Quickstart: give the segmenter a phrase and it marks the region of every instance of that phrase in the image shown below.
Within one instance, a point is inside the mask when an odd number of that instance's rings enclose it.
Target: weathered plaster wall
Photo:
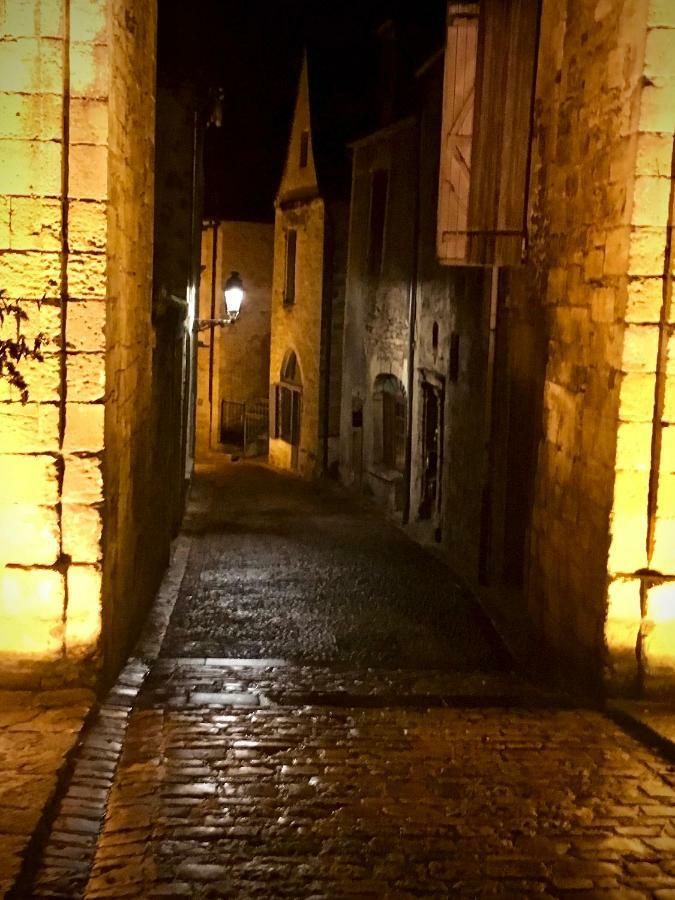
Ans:
[[[202,121],[195,114],[201,100],[195,86],[176,81],[173,55],[160,45],[159,50],[156,113],[155,188],[155,215],[153,267],[153,321],[156,337],[153,352],[153,432],[158,451],[154,455],[154,471],[161,484],[175,486],[174,490],[159,492],[154,532],[165,532],[161,540],[165,542],[176,533],[181,521],[185,490],[178,489],[179,485],[187,486],[186,473],[190,468],[188,444],[191,440],[190,427],[193,400],[190,396],[190,363],[197,337],[190,330],[190,307],[196,294],[201,260],[201,229],[203,194],[203,168],[201,158]]]
[[[0,405],[1,490],[0,669],[4,681],[31,683],[93,676],[100,670],[103,628],[110,672],[121,659],[152,586],[139,574],[147,541],[147,509],[151,456],[142,436],[150,389],[155,17],[154,2],[35,2],[22,4],[5,3],[0,9],[0,287],[22,302],[30,317],[26,332],[44,331],[51,339],[45,361],[29,368],[30,403],[23,407],[3,384]]]
[[[344,322],[340,456],[340,476],[347,485],[361,480],[363,485],[390,507],[394,502],[394,482],[401,482],[402,475],[384,471],[375,461],[373,441],[373,389],[378,375],[391,374],[400,380],[407,389],[408,378],[409,296],[413,260],[417,143],[414,122],[407,121],[355,145],[353,155],[352,190]],[[375,278],[367,274],[372,172],[378,169],[388,170],[389,176],[381,275]],[[352,412],[354,402],[363,404],[363,479],[359,478],[354,458]]]
[[[415,335],[415,391],[413,396],[411,497],[409,533],[423,542],[440,542],[454,571],[473,581],[478,579],[482,493],[485,482],[485,410],[488,350],[489,272],[483,269],[440,266],[436,254],[437,191],[440,148],[443,77],[443,60],[439,59],[420,79],[420,112],[419,251]],[[419,510],[422,497],[423,451],[422,377],[433,379],[444,386],[445,396],[440,515],[420,521]],[[450,371],[452,335],[458,349],[458,366],[456,375]],[[433,346],[434,323],[438,325],[438,344]]]
[[[200,333],[197,448],[201,457],[209,447],[217,448],[219,441],[220,405],[222,400],[243,403],[269,399],[270,331],[274,227],[264,223],[223,221],[217,223],[216,292],[217,316],[222,314],[224,285],[231,272],[238,271],[244,283],[246,294],[240,315],[234,325],[214,330],[213,384],[212,391],[213,414],[209,409],[209,379],[211,330]],[[203,271],[200,290],[200,316],[210,317],[212,284],[214,229],[206,226],[203,234],[202,255]]]
[[[322,463],[322,451],[320,439],[321,367],[325,209],[323,199],[315,198],[284,207],[279,206],[276,212],[274,242],[274,264],[271,317],[270,384],[278,384],[285,355],[290,349],[296,353],[302,380],[302,398],[298,470],[301,475],[311,478],[320,474]],[[289,228],[297,229],[295,304],[287,305],[283,302],[285,278],[286,233]],[[290,468],[290,446],[283,441],[270,437],[269,462],[282,468]]]

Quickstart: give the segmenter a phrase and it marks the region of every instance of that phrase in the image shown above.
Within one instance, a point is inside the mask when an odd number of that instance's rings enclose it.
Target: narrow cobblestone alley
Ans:
[[[85,744],[38,870],[23,896],[89,897],[378,898],[512,896],[675,897],[675,772],[598,712],[562,708],[518,679],[480,610],[441,565],[391,526],[373,528],[375,514],[330,488],[308,484],[258,466],[240,464],[203,470],[194,485],[182,552],[188,563],[159,656],[161,632],[169,611],[161,595],[152,617],[154,633],[122,673]]]

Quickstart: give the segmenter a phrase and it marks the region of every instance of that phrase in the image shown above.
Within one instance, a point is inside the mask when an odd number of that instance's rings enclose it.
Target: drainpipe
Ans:
[[[412,470],[413,396],[415,381],[414,371],[416,336],[417,287],[418,281],[419,259],[420,221],[420,169],[422,134],[421,122],[418,114],[416,123],[417,137],[416,145],[414,214],[413,233],[413,255],[410,275],[408,304],[409,310],[408,376],[407,381],[407,419],[404,480],[405,488],[405,497],[402,521],[404,525],[409,524],[411,502],[410,498]]]
[[[209,408],[209,425],[208,446],[211,447],[211,438],[213,431],[213,383],[215,356],[215,326],[213,322],[216,318],[216,291],[218,240],[218,222],[214,221],[212,225],[213,230],[212,243],[211,299],[210,310],[211,323],[210,327],[209,366],[208,392]]]

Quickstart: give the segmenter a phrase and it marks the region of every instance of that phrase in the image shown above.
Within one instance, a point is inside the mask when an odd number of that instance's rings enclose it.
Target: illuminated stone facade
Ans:
[[[73,0],[36,0],[24,3],[4,3],[0,13],[0,286],[29,313],[28,334],[43,331],[50,339],[44,363],[36,363],[27,371],[31,399],[24,407],[4,384],[0,404],[0,673],[6,682],[34,683],[95,677],[104,660],[110,674],[124,657],[168,548],[147,553],[152,506],[151,375],[154,334],[151,323],[154,114],[156,15],[154,0],[96,2]]]
[[[668,373],[668,325],[670,321],[670,240],[675,81],[675,16],[667,4],[615,0],[576,8],[573,16],[556,2],[544,2],[534,120],[528,264],[512,273],[510,313],[515,332],[511,358],[514,369],[547,355],[543,374],[541,428],[534,493],[527,589],[530,610],[552,646],[584,667],[603,662],[603,643],[607,651],[605,677],[616,684],[653,679],[664,665],[674,671],[675,595],[670,581],[675,573],[672,472],[675,467],[675,446],[669,441],[672,418]],[[524,378],[537,379],[536,363]]]
[[[336,462],[339,416],[343,310],[344,306],[344,260],[346,245],[347,204],[325,188],[321,167],[321,156],[313,123],[307,62],[305,58],[300,78],[285,168],[276,201],[271,324],[270,369],[271,396],[269,460],[273,466],[294,470],[306,478],[315,477]],[[277,398],[277,387],[283,379],[282,371],[291,354],[295,354],[300,390],[299,411],[293,434],[281,432],[282,413]]]
[[[438,265],[435,237],[439,153],[444,152],[441,117],[442,58],[432,58],[419,73],[417,119],[420,129],[419,234],[412,357],[411,434],[408,532],[418,540],[438,543],[455,571],[472,585],[497,597],[496,608],[522,602],[551,656],[591,680],[620,690],[672,688],[675,665],[675,444],[670,439],[674,412],[671,283],[673,100],[675,93],[675,15],[667,4],[613,0],[580,6],[547,1],[543,4],[532,132],[519,139],[531,148],[522,259],[495,267],[489,258],[474,266]],[[370,465],[366,394],[362,419],[350,394],[365,349],[380,333],[368,320],[368,279],[352,261],[369,253],[368,216],[373,194],[358,184],[361,150],[357,144],[346,319],[341,468],[347,483],[355,483],[354,438],[361,437],[359,459]],[[425,404],[435,390],[439,400],[441,441],[425,447]],[[396,241],[412,229],[404,216],[387,214],[386,240]],[[429,449],[443,457],[433,464],[440,483],[429,508]],[[475,155],[470,173],[472,188],[480,192],[485,160]],[[408,337],[404,309],[384,321],[401,325],[401,348]],[[413,266],[407,262],[387,297],[404,288]],[[369,178],[380,163],[373,158],[360,167]],[[461,8],[473,16],[478,7],[467,4]],[[384,148],[397,138],[382,136]],[[399,147],[395,163],[407,156]],[[399,187],[398,203],[409,186]]]
[[[198,383],[196,417],[196,457],[199,462],[210,449],[218,449],[221,442],[221,403],[249,404],[249,409],[257,400],[267,402],[269,390],[270,320],[274,229],[271,224],[251,222],[220,221],[204,224],[202,243],[202,272],[199,301],[199,317],[205,319],[223,316],[223,286],[233,270],[239,272],[246,292],[240,315],[235,324],[223,327],[208,328],[199,332],[198,355]]]

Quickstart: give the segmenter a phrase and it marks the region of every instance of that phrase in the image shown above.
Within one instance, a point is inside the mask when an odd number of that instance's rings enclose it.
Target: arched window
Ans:
[[[276,421],[275,436],[295,447],[299,447],[300,439],[300,420],[301,412],[302,380],[300,370],[295,352],[289,349],[284,358],[280,373],[280,383],[277,387],[276,406]]]
[[[391,374],[383,374],[376,377],[373,396],[373,430],[375,462],[389,469],[403,472],[405,467],[406,423],[407,415],[405,390],[401,381]]]
[[[280,381],[292,385],[297,385],[301,386],[302,382],[297,361],[297,357],[294,351],[290,350],[285,354],[280,373]]]

